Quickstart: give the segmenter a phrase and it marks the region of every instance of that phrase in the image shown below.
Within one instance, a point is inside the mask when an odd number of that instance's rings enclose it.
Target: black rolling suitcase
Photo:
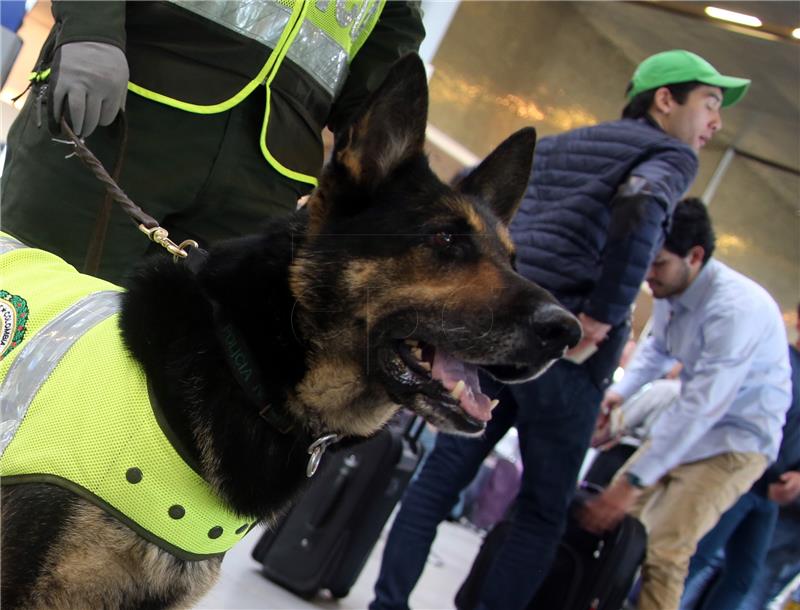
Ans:
[[[570,508],[570,515],[565,533],[560,543],[551,569],[534,598],[528,606],[528,610],[620,610],[631,588],[646,551],[646,533],[641,523],[633,517],[626,516],[618,527],[602,536],[595,536],[579,526],[574,513],[596,490],[580,489]],[[467,578],[457,593],[455,606],[460,610],[473,610],[477,604],[480,588],[487,575],[492,558],[509,534],[511,523],[504,520],[488,534]]]
[[[411,418],[407,423],[390,425],[369,439],[344,450],[329,453],[308,488],[277,527],[263,535],[251,555],[263,565],[263,573],[267,578],[302,597],[309,598],[322,589],[328,589],[335,598],[345,597],[359,575],[385,524],[419,464],[423,452],[416,441],[425,424],[421,419]]]

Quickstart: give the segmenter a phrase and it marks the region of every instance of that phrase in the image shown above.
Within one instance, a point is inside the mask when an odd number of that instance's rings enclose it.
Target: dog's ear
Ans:
[[[395,168],[405,160],[423,151],[428,105],[428,92],[425,68],[418,55],[411,54],[397,61],[388,72],[382,84],[373,94],[349,127],[338,132],[334,145],[333,158],[352,178],[359,186],[370,188],[378,184]]]
[[[536,139],[535,128],[529,127],[515,132],[503,142],[475,169],[459,182],[455,187],[458,192],[475,197],[489,205],[502,222],[509,224],[517,209],[521,198],[529,181]]]

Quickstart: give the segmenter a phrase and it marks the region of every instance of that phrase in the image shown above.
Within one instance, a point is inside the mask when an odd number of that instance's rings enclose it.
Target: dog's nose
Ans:
[[[545,304],[536,309],[533,318],[533,329],[543,348],[553,358],[561,356],[565,348],[571,348],[578,344],[582,335],[580,323],[571,313],[559,306],[552,304]]]

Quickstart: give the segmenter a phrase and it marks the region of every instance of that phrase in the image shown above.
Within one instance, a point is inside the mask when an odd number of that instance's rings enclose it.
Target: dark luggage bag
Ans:
[[[567,527],[550,570],[534,598],[528,606],[528,610],[620,610],[631,588],[646,551],[646,533],[641,523],[633,517],[626,516],[617,528],[599,537],[589,533],[578,524],[575,514],[583,502],[598,491],[591,489],[580,489],[571,506]],[[504,520],[487,535],[469,574],[456,595],[456,607],[460,610],[472,610],[476,607],[481,586],[486,577],[493,558],[509,533],[512,522]]]
[[[638,446],[624,443],[620,443],[609,449],[598,452],[590,466],[584,477],[584,481],[589,484],[600,487],[604,487],[608,485],[618,471],[637,450]]]
[[[335,598],[345,597],[360,573],[382,530],[418,465],[423,453],[416,440],[424,425],[422,420],[412,418],[404,425],[389,426],[370,438],[347,449],[329,453],[308,488],[278,525],[264,534],[252,551],[252,557],[263,564],[263,573],[267,578],[302,597],[310,598],[322,589],[328,589]]]

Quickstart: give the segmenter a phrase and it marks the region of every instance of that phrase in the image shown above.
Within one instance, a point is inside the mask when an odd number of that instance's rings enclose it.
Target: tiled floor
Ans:
[[[298,598],[261,576],[258,565],[249,554],[261,534],[261,530],[254,530],[238,545],[230,551],[223,562],[221,579],[204,599],[194,608],[198,610],[301,610],[321,608],[331,610],[364,610],[372,597],[372,590],[379,568],[386,530],[376,546],[356,584],[346,598],[339,600],[319,598],[309,601]],[[454,608],[453,599],[457,590],[467,573],[480,545],[480,535],[460,525],[449,523],[442,523],[429,560],[421,579],[410,600],[412,608],[416,610],[448,610]]]

